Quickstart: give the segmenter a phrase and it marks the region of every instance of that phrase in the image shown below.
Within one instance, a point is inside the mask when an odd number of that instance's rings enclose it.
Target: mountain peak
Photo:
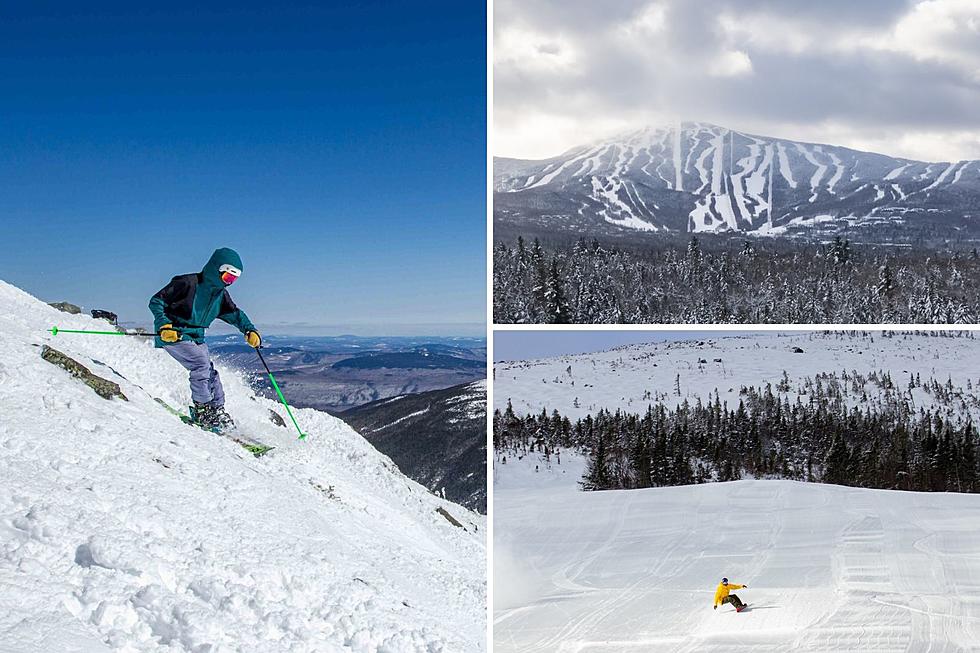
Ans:
[[[631,230],[657,232],[735,232],[776,235],[841,229],[882,232],[934,230],[940,217],[946,231],[979,231],[976,206],[980,203],[980,161],[933,163],[912,161],[835,146],[754,135],[705,122],[687,121],[670,125],[648,125],[571,149],[558,157],[541,161],[495,160],[495,219],[516,224],[534,223],[539,227]]]

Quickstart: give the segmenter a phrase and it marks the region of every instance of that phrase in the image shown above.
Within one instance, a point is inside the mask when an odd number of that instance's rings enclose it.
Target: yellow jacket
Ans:
[[[717,587],[714,599],[714,606],[716,607],[721,604],[722,600],[728,596],[731,590],[735,590],[744,588],[744,585],[730,583],[726,585],[719,583],[718,587]]]

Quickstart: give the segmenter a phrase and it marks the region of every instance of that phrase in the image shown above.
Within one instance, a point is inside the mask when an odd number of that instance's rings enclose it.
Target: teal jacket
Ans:
[[[219,267],[227,263],[243,271],[241,259],[237,252],[228,248],[220,248],[215,251],[201,272],[176,276],[150,299],[149,307],[154,317],[154,331],[158,333],[162,325],[171,324],[181,333],[181,340],[189,340],[200,343],[204,343],[205,331],[216,318],[234,326],[244,333],[256,330],[247,315],[235,305],[220,277]],[[157,336],[154,346],[161,347],[168,345]]]

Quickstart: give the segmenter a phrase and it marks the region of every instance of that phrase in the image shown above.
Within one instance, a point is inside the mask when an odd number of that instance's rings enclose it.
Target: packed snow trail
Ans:
[[[259,460],[231,441],[184,424],[154,401],[157,396],[174,406],[186,406],[190,399],[185,369],[144,339],[58,335],[45,332],[53,325],[79,329],[104,329],[106,323],[61,313],[0,280],[0,572],[0,651],[8,652],[65,651],[293,651],[455,652],[485,650],[485,518],[434,496],[409,479],[341,420],[309,408],[294,411],[308,438],[299,442],[294,431],[270,423],[269,409],[284,413],[279,403],[256,396],[234,371],[221,368],[228,409],[243,429],[278,447]],[[87,366],[93,373],[118,383],[129,401],[101,399],[88,387],[40,357],[40,346],[47,343]],[[457,528],[435,510],[441,506],[466,528]]]
[[[562,454],[562,466],[531,456],[501,464],[494,467],[495,559],[494,651],[588,653],[625,651],[758,653],[784,651],[888,652],[976,650],[980,625],[980,496],[872,490],[786,481],[748,481],[627,491],[578,492],[574,486],[584,466],[580,458]],[[750,607],[738,615],[730,605],[711,610],[714,590],[722,575],[750,587],[736,592]]]

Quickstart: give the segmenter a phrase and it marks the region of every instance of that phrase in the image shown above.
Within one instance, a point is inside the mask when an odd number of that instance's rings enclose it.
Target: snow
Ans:
[[[911,163],[907,163],[897,167],[888,173],[884,178],[885,181],[890,181],[897,178],[901,174],[903,170],[911,165]]]
[[[950,184],[951,185],[958,183],[961,178],[964,171],[969,167],[972,162],[968,161],[964,161],[960,167],[957,170]]]
[[[604,204],[606,208],[602,208],[599,212],[607,222],[618,226],[647,231],[658,231],[657,226],[645,221],[634,215],[630,207],[619,198],[619,193],[621,189],[629,194],[629,189],[624,186],[624,182],[614,179],[601,180],[593,175],[591,179],[593,197]],[[615,210],[618,215],[610,215],[609,210]]]
[[[811,178],[810,183],[812,194],[808,201],[812,203],[816,200],[818,192],[818,187],[823,176],[827,166],[818,162],[812,153],[800,143],[794,143],[796,148],[806,159],[806,160],[817,168]],[[820,146],[814,146],[815,151],[821,151]]]
[[[875,490],[777,480],[747,480],[691,486],[583,493],[577,488],[586,464],[582,455],[565,450],[546,458],[535,451],[518,459],[513,452],[496,451],[494,469],[494,651],[503,652],[597,653],[610,651],[707,652],[803,651],[884,652],[975,650],[980,627],[980,495]],[[872,372],[889,372],[896,387],[918,407],[937,407],[961,417],[970,414],[976,423],[980,406],[980,343],[961,332],[850,332],[754,333],[625,346],[607,351],[495,364],[495,407],[503,409],[510,399],[517,414],[557,410],[573,419],[601,409],[642,412],[649,403],[706,400],[716,392],[732,407],[741,385],[763,387],[767,383],[792,403],[803,393],[802,380],[820,373],[850,374],[845,403],[864,408],[884,399],[884,390],[867,378]],[[751,606],[739,615],[727,606],[711,610],[714,589],[722,575],[750,587],[735,592]],[[952,385],[953,402],[943,405],[919,387],[909,393],[906,385],[912,374]],[[786,374],[789,390],[775,387]]]
[[[426,414],[429,412],[429,407],[406,415],[394,421],[372,430],[371,432],[374,433],[381,431],[406,420]]]
[[[683,191],[683,172],[681,167],[682,153],[682,127],[679,125],[672,130],[673,138],[672,150],[675,175],[674,189],[678,191]]]
[[[922,190],[922,192],[926,192],[940,185],[959,164],[960,163],[953,163],[943,170],[943,171],[933,182]]]
[[[485,518],[438,498],[407,477],[341,420],[311,409],[292,409],[309,438],[300,442],[293,431],[271,425],[267,411],[285,412],[277,403],[254,395],[241,375],[220,366],[229,410],[245,432],[278,447],[259,460],[231,441],[183,424],[154,401],[157,396],[178,407],[190,403],[185,370],[144,338],[48,334],[49,327],[105,330],[105,322],[61,313],[0,280],[0,528],[0,649],[5,652],[66,651],[149,651],[154,652],[311,651],[448,652],[485,650]],[[108,401],[39,356],[41,343],[51,345],[121,386],[129,401]],[[442,506],[467,529],[454,527],[435,510]]]
[[[500,653],[542,651],[589,653],[616,651],[698,652],[835,651],[852,653],[975,650],[980,628],[980,496],[872,490],[786,481],[748,481],[627,491],[577,492],[582,461],[563,455],[561,466],[532,455],[494,466],[494,650]],[[739,615],[728,605],[712,611],[714,588],[723,575],[750,587],[734,592],[751,606]]]
[[[526,188],[536,188],[548,184],[556,177],[567,168],[576,162],[586,159],[596,153],[599,148],[595,148],[595,149],[580,156],[566,161],[552,171],[544,175],[535,183],[531,185],[526,185]]]
[[[723,336],[671,342],[632,345],[608,351],[528,361],[495,363],[494,407],[503,410],[510,399],[516,414],[540,413],[542,409],[556,410],[574,420],[603,408],[643,412],[658,393],[667,404],[706,399],[718,389],[721,401],[737,407],[741,385],[763,387],[768,382],[776,386],[786,371],[792,388],[787,395],[793,404],[798,396],[799,382],[820,372],[858,372],[865,375],[875,371],[890,370],[895,384],[904,389],[910,374],[919,373],[924,384],[931,377],[944,384],[950,378],[955,386],[972,385],[972,389],[963,389],[963,401],[970,406],[975,422],[980,421],[980,342],[966,337],[934,337],[926,333],[902,333],[888,339],[875,332],[852,333],[834,332],[770,333]],[[931,398],[917,388],[913,396],[917,406],[924,406]],[[877,397],[881,389],[869,381],[863,389],[872,398]],[[861,392],[850,392],[851,402],[858,402]],[[674,393],[678,374],[682,396]],[[792,351],[796,346],[803,350],[802,354]]]
[[[472,420],[485,417],[486,397],[487,391],[486,380],[480,380],[467,385],[468,392],[454,397],[447,401],[448,411],[451,416],[447,418],[448,423],[457,423],[464,420]]]
[[[794,189],[798,186],[792,175],[792,171],[784,145],[778,142],[777,147],[779,159],[779,171],[790,186]]]
[[[835,171],[828,183],[828,190],[831,194],[835,194],[834,186],[838,183],[844,172],[844,167],[840,159],[832,152],[827,152],[828,156],[832,159],[833,164],[835,167]]]
[[[849,214],[855,227],[877,224],[903,224],[890,218],[910,194],[939,192],[957,207],[961,207],[964,195],[973,192],[978,170],[975,160],[951,163],[924,163],[877,156],[829,145],[787,141],[750,135],[715,125],[689,122],[632,130],[566,152],[562,161],[537,162],[540,168],[521,168],[519,173],[494,181],[498,192],[517,192],[546,186],[575,204],[577,216],[601,218],[625,229],[652,230],[650,225],[669,230],[670,216],[662,213],[670,204],[657,199],[670,189],[688,194],[670,201],[686,207],[688,232],[744,232],[770,236],[787,233],[780,222],[795,217],[814,218],[817,213]],[[786,183],[775,190],[772,182],[778,173]],[[599,179],[603,192],[593,191],[591,177]],[[526,210],[548,200],[543,196],[527,205]],[[968,182],[960,194],[952,186],[960,181]],[[773,198],[784,208],[774,208]],[[874,186],[874,194],[862,192]],[[573,216],[558,212],[565,219]]]

